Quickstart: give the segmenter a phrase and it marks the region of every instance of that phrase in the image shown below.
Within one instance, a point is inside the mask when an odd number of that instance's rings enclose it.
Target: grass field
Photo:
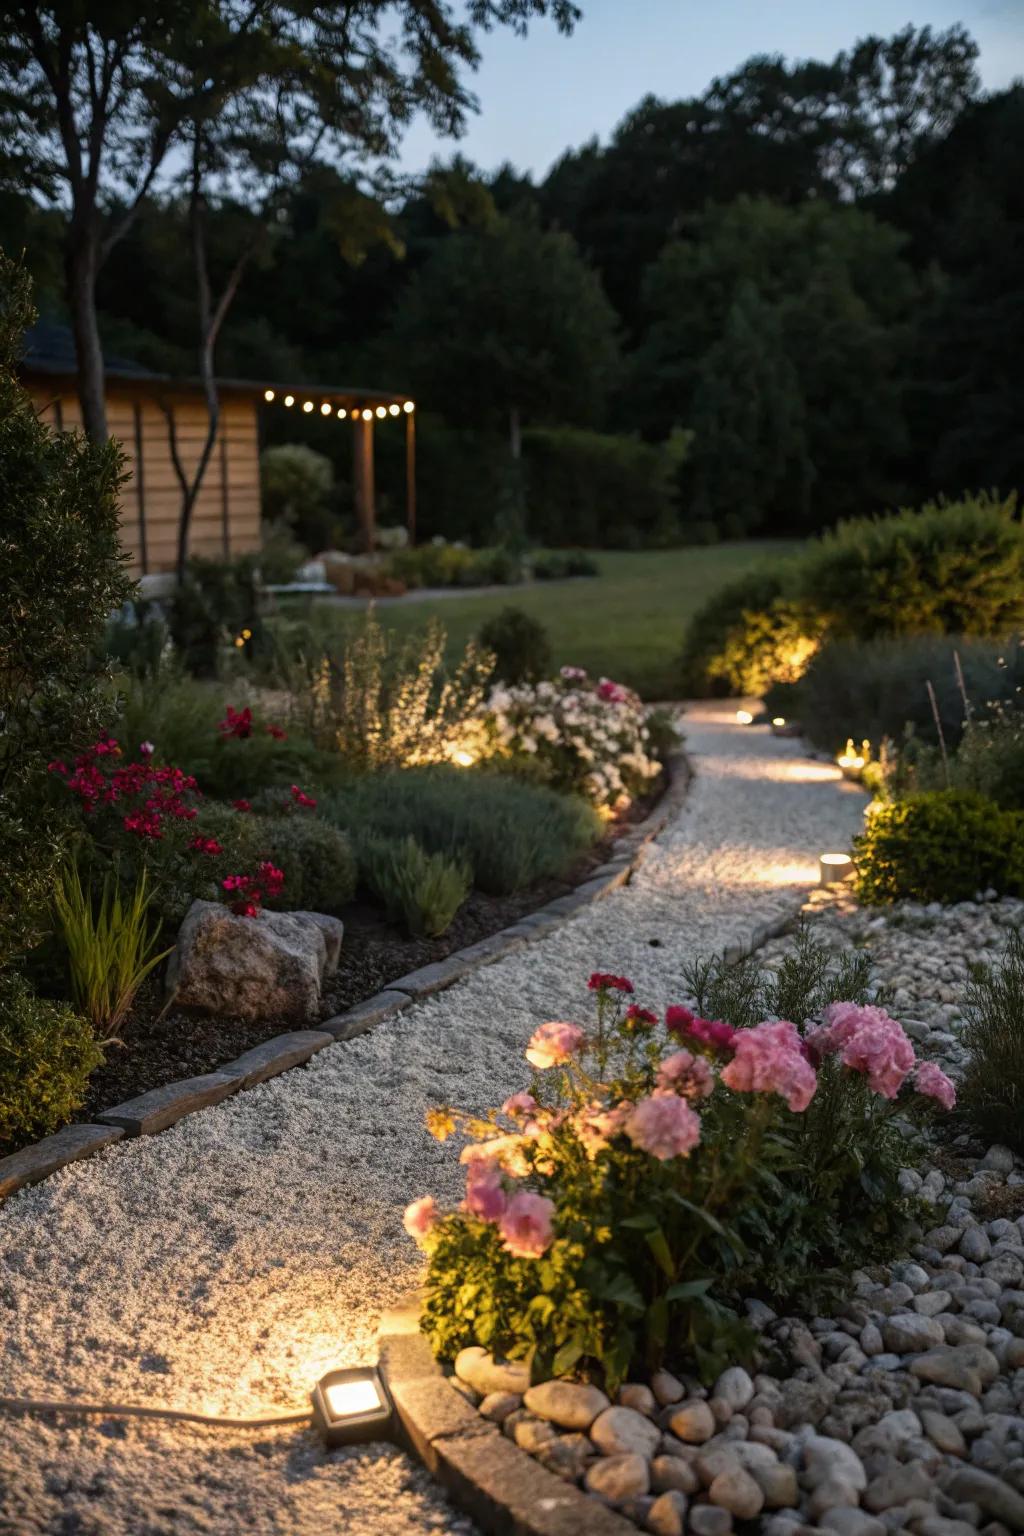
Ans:
[[[511,605],[542,621],[549,633],[555,665],[575,664],[630,685],[648,699],[668,699],[678,694],[677,660],[688,619],[717,589],[763,558],[790,551],[796,545],[781,541],[753,541],[715,546],[639,552],[595,552],[600,576],[506,588],[493,593],[389,604],[378,610],[383,625],[404,633],[423,626],[432,615],[440,618],[448,631],[450,652],[461,648],[488,618]],[[352,609],[347,609],[340,623],[352,623]],[[326,611],[321,606],[316,615],[321,622]]]

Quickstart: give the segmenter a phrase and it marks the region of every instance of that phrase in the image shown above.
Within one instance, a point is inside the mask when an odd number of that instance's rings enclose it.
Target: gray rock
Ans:
[[[907,1503],[911,1499],[927,1499],[935,1493],[935,1486],[927,1471],[920,1464],[911,1463],[895,1467],[870,1481],[863,1495],[863,1502],[866,1508],[876,1513]]]
[[[590,1425],[589,1438],[604,1456],[635,1454],[651,1459],[660,1445],[661,1432],[652,1421],[636,1410],[625,1406],[613,1406],[602,1411]],[[527,1393],[527,1406],[531,1408],[530,1397]]]
[[[863,1490],[867,1485],[867,1474],[858,1454],[847,1444],[837,1439],[819,1435],[811,1435],[804,1444],[804,1453],[807,1481],[812,1488],[827,1480],[835,1481],[858,1491]]]
[[[984,1387],[989,1385],[998,1377],[999,1368],[997,1359],[983,1344],[945,1345],[929,1350],[910,1363],[909,1370],[917,1378],[937,1385],[962,1389],[978,1397]]]
[[[1014,1170],[1015,1160],[1013,1151],[1008,1147],[998,1144],[994,1144],[988,1148],[981,1164],[982,1168],[990,1169],[1003,1174],[1009,1174]]]
[[[653,1417],[657,1409],[657,1400],[649,1387],[639,1383],[625,1383],[620,1388],[617,1395],[617,1401],[619,1405],[630,1408],[649,1417]]]
[[[676,1490],[669,1490],[660,1494],[648,1511],[646,1520],[647,1528],[654,1536],[683,1536],[688,1503],[684,1494]]]
[[[240,917],[218,902],[196,901],[185,916],[168,970],[168,983],[179,1006],[246,1019],[309,1019],[319,1011],[322,984],[328,973],[328,946],[323,923],[341,923],[316,915],[262,911],[255,917]]]
[[[966,1442],[958,1425],[949,1416],[922,1407],[920,1417],[923,1429],[929,1440],[943,1453],[963,1457],[966,1453]]]
[[[548,1444],[557,1438],[557,1431],[550,1423],[531,1417],[523,1417],[516,1423],[514,1431],[515,1443],[523,1450],[531,1454],[536,1454]]]
[[[711,1438],[716,1428],[714,1417],[708,1404],[702,1400],[696,1399],[688,1402],[673,1410],[668,1421],[668,1426],[673,1434],[679,1439],[689,1444],[702,1444]]]
[[[529,1411],[562,1427],[571,1430],[587,1431],[599,1414],[610,1407],[609,1401],[605,1393],[593,1386],[554,1380],[524,1390],[524,1404]]]
[[[943,1344],[945,1336],[941,1325],[932,1318],[915,1313],[898,1313],[887,1318],[882,1325],[883,1340],[888,1350],[898,1354],[915,1353]]]
[[[753,1382],[747,1371],[741,1367],[731,1367],[721,1374],[716,1381],[711,1393],[712,1398],[724,1400],[734,1410],[741,1410],[747,1406],[753,1397],[755,1391]]]
[[[980,1263],[988,1259],[991,1253],[991,1243],[984,1228],[977,1225],[966,1228],[960,1241],[959,1250],[964,1257],[973,1262]]]
[[[701,1486],[700,1479],[694,1466],[679,1456],[662,1454],[654,1457],[650,1466],[651,1488],[658,1493],[673,1490],[686,1494],[696,1493]]]
[[[507,1393],[523,1396],[529,1384],[529,1368],[523,1362],[499,1362],[494,1360],[490,1354],[479,1346],[471,1346],[460,1351],[454,1363],[455,1373],[484,1397],[493,1393]]]
[[[578,1482],[594,1459],[593,1447],[585,1435],[577,1433],[557,1435],[538,1450],[538,1460],[550,1471],[570,1482]]]
[[[643,1456],[628,1454],[619,1456],[601,1457],[588,1468],[584,1478],[586,1488],[612,1504],[620,1504],[633,1497],[646,1494],[649,1488],[649,1472],[648,1465]]]
[[[799,1487],[795,1467],[776,1461],[770,1465],[749,1465],[747,1469],[760,1487],[765,1497],[765,1504],[768,1509],[795,1508],[799,1501]]]
[[[961,1467],[956,1469],[945,1485],[945,1492],[955,1500],[976,1503],[990,1516],[1015,1531],[1024,1531],[1024,1496],[1005,1481],[983,1470],[972,1467]]]
[[[765,1496],[759,1484],[749,1472],[737,1465],[722,1471],[713,1480],[708,1491],[708,1498],[711,1503],[727,1510],[738,1519],[750,1520],[759,1515],[765,1504]]]
[[[671,1373],[665,1370],[658,1370],[653,1373],[650,1383],[651,1389],[659,1405],[665,1406],[682,1401],[685,1395],[685,1389],[682,1383]]]
[[[847,1506],[836,1506],[826,1511],[820,1518],[820,1524],[823,1528],[837,1533],[837,1536],[886,1536],[886,1527],[881,1520],[858,1508]]]
[[[848,1484],[836,1478],[827,1478],[812,1490],[807,1506],[808,1515],[813,1519],[819,1519],[826,1513],[834,1508],[855,1507],[859,1505],[860,1492]]]
[[[723,1507],[717,1507],[713,1505],[704,1504],[691,1506],[688,1518],[688,1529],[695,1536],[727,1536],[732,1528],[732,1517],[730,1512]]]
[[[479,1404],[479,1410],[482,1416],[492,1422],[501,1423],[511,1413],[522,1407],[522,1397],[517,1394],[506,1392],[492,1392],[485,1396]]]

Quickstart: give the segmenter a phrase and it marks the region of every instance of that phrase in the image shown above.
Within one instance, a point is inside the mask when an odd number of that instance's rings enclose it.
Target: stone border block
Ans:
[[[465,952],[459,951],[444,959],[424,966],[389,983],[389,988],[406,993],[412,998],[417,1000],[447,988],[476,968],[474,963],[463,958]]]
[[[393,1400],[398,1427],[405,1442],[449,1493],[491,1536],[636,1536],[636,1525],[582,1492],[579,1488],[550,1472],[485,1420],[451,1387],[418,1329],[419,1295],[387,1314],[381,1324],[379,1339],[380,1368]]]
[[[239,1090],[247,1089],[306,1062],[320,1050],[333,1043],[334,1036],[326,1031],[304,1030],[279,1035],[249,1050],[233,1061],[217,1069],[223,1075],[239,1078]]]
[[[54,1134],[0,1160],[0,1199],[23,1187],[38,1182],[59,1169],[75,1161],[89,1157],[123,1138],[124,1130],[118,1126],[82,1123],[66,1126]]]
[[[410,1006],[413,1000],[409,994],[396,990],[386,989],[343,1013],[323,1021],[317,1026],[338,1041],[348,1040],[370,1031],[387,1018]]]
[[[101,1124],[120,1127],[128,1137],[156,1134],[198,1110],[216,1105],[242,1087],[242,1079],[225,1071],[216,1072],[170,1083],[106,1110],[96,1117]]]

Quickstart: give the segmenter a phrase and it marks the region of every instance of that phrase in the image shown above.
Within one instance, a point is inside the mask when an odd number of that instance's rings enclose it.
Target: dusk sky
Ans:
[[[498,31],[483,39],[483,62],[473,82],[482,109],[457,147],[485,171],[507,162],[541,177],[567,147],[577,147],[595,134],[604,141],[622,116],[648,92],[670,100],[700,94],[714,76],[725,74],[755,53],[781,53],[790,58],[828,58],[866,34],[889,35],[909,23],[941,30],[962,20],[981,47],[980,69],[986,88],[998,90],[1024,74],[1024,0],[730,0],[579,0],[585,16],[572,37],[562,37],[550,22],[536,22],[525,40]],[[408,134],[401,163],[408,172],[423,169],[434,155],[450,157],[457,145],[438,139],[420,122]]]

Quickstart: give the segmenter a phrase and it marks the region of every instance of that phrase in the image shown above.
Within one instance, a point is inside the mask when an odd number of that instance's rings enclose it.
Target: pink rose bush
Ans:
[[[593,1026],[557,1019],[537,1026],[524,1049],[534,1077],[481,1118],[446,1109],[432,1111],[427,1124],[440,1140],[461,1132],[465,1192],[456,1209],[441,1213],[428,1195],[408,1206],[404,1226],[429,1259],[423,1327],[443,1358],[474,1342],[514,1357],[531,1356],[535,1371],[559,1374],[583,1359],[599,1364],[612,1387],[635,1360],[656,1361],[670,1336],[685,1337],[699,1359],[742,1348],[746,1335],[737,1300],[751,1289],[782,1291],[808,1262],[849,1266],[844,1233],[890,1230],[903,1210],[896,1175],[907,1155],[905,1117],[954,1106],[954,1085],[935,1065],[918,1060],[905,1031],[881,1007],[834,1003],[804,1030],[781,1018],[738,1027],[674,1005],[661,1016],[635,1002],[632,981],[611,971],[595,971],[586,986],[597,1003]],[[888,1128],[897,1112],[903,1128]]]

